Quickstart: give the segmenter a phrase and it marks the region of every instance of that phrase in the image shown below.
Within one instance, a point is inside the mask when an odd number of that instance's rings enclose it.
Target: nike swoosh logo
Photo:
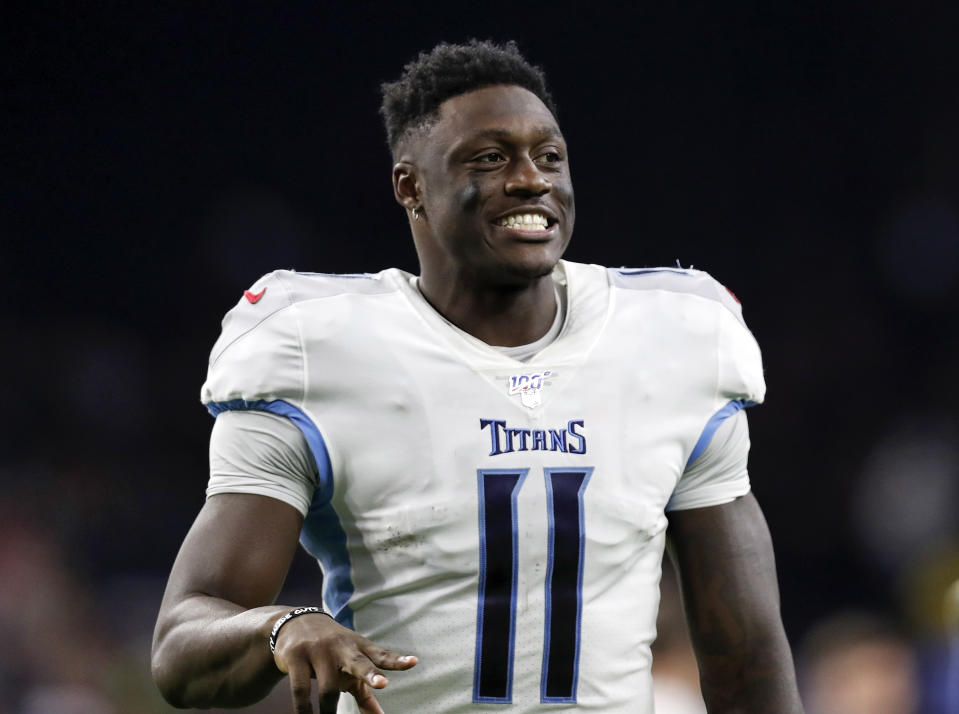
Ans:
[[[244,290],[244,297],[252,304],[256,303],[262,298],[266,291],[266,286],[258,293],[254,293],[249,290]]]

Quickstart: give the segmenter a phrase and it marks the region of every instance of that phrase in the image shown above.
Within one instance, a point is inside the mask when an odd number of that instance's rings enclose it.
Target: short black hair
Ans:
[[[464,44],[453,44],[442,42],[428,52],[421,52],[417,58],[406,65],[400,78],[394,82],[382,83],[381,88],[383,98],[380,110],[384,120],[389,148],[395,153],[401,139],[412,131],[428,126],[437,119],[439,106],[447,99],[484,87],[503,84],[520,86],[535,94],[555,116],[556,112],[555,104],[546,87],[545,76],[542,69],[529,63],[521,54],[515,42],[511,40],[501,45],[489,40],[472,39]]]

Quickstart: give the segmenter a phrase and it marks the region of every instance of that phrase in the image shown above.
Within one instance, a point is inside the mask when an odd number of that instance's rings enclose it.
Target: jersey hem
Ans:
[[[698,489],[696,497],[687,499],[679,498],[675,504],[671,500],[664,509],[666,513],[685,510],[723,505],[747,494],[751,491],[751,485],[748,480],[748,473],[745,472],[747,480],[744,487],[738,484],[735,488],[726,487],[709,489]]]
[[[255,495],[269,497],[282,502],[294,508],[305,518],[308,512],[308,504],[298,499],[292,497],[287,493],[277,488],[271,488],[264,486],[248,485],[250,486],[236,485],[225,485],[223,486],[214,486],[206,488],[206,496],[208,500],[212,496],[233,493]]]

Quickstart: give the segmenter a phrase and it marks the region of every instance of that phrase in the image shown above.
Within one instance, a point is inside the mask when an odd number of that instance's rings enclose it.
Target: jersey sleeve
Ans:
[[[208,496],[228,492],[252,493],[274,497],[304,513],[316,488],[329,485],[329,458],[322,435],[304,407],[305,365],[295,301],[288,283],[295,275],[279,271],[262,277],[248,290],[223,320],[221,334],[211,353],[206,380],[201,390],[201,400],[217,421],[211,437],[210,451],[211,469]]]
[[[318,471],[310,449],[304,436],[290,419],[267,412],[255,411],[226,411],[216,418],[210,441],[210,477],[206,493],[207,497],[225,493],[242,493],[266,496],[285,502],[306,516],[318,482]]]
[[[713,402],[715,411],[706,421],[689,457],[682,475],[667,506],[667,511],[721,505],[749,492],[750,486],[747,465],[749,446],[748,424],[743,409],[763,403],[766,391],[760,347],[743,319],[741,305],[732,293],[717,281],[703,274],[716,294],[718,321],[716,344],[716,391]]]
[[[717,505],[729,502],[749,492],[750,484],[747,467],[747,460],[750,443],[745,412],[740,409],[722,421],[713,434],[709,442],[699,455],[687,465],[666,507],[666,511],[680,510]]]

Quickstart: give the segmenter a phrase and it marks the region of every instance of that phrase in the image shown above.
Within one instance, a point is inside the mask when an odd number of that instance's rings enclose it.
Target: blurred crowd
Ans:
[[[947,594],[942,604],[942,630],[924,637],[917,637],[890,613],[847,610],[828,615],[814,623],[795,646],[794,651],[801,693],[807,714],[952,714],[959,709],[959,586],[958,580]],[[657,714],[707,714],[700,693],[696,662],[679,603],[679,591],[671,569],[667,568],[663,582],[657,641],[654,645],[654,692]]]

